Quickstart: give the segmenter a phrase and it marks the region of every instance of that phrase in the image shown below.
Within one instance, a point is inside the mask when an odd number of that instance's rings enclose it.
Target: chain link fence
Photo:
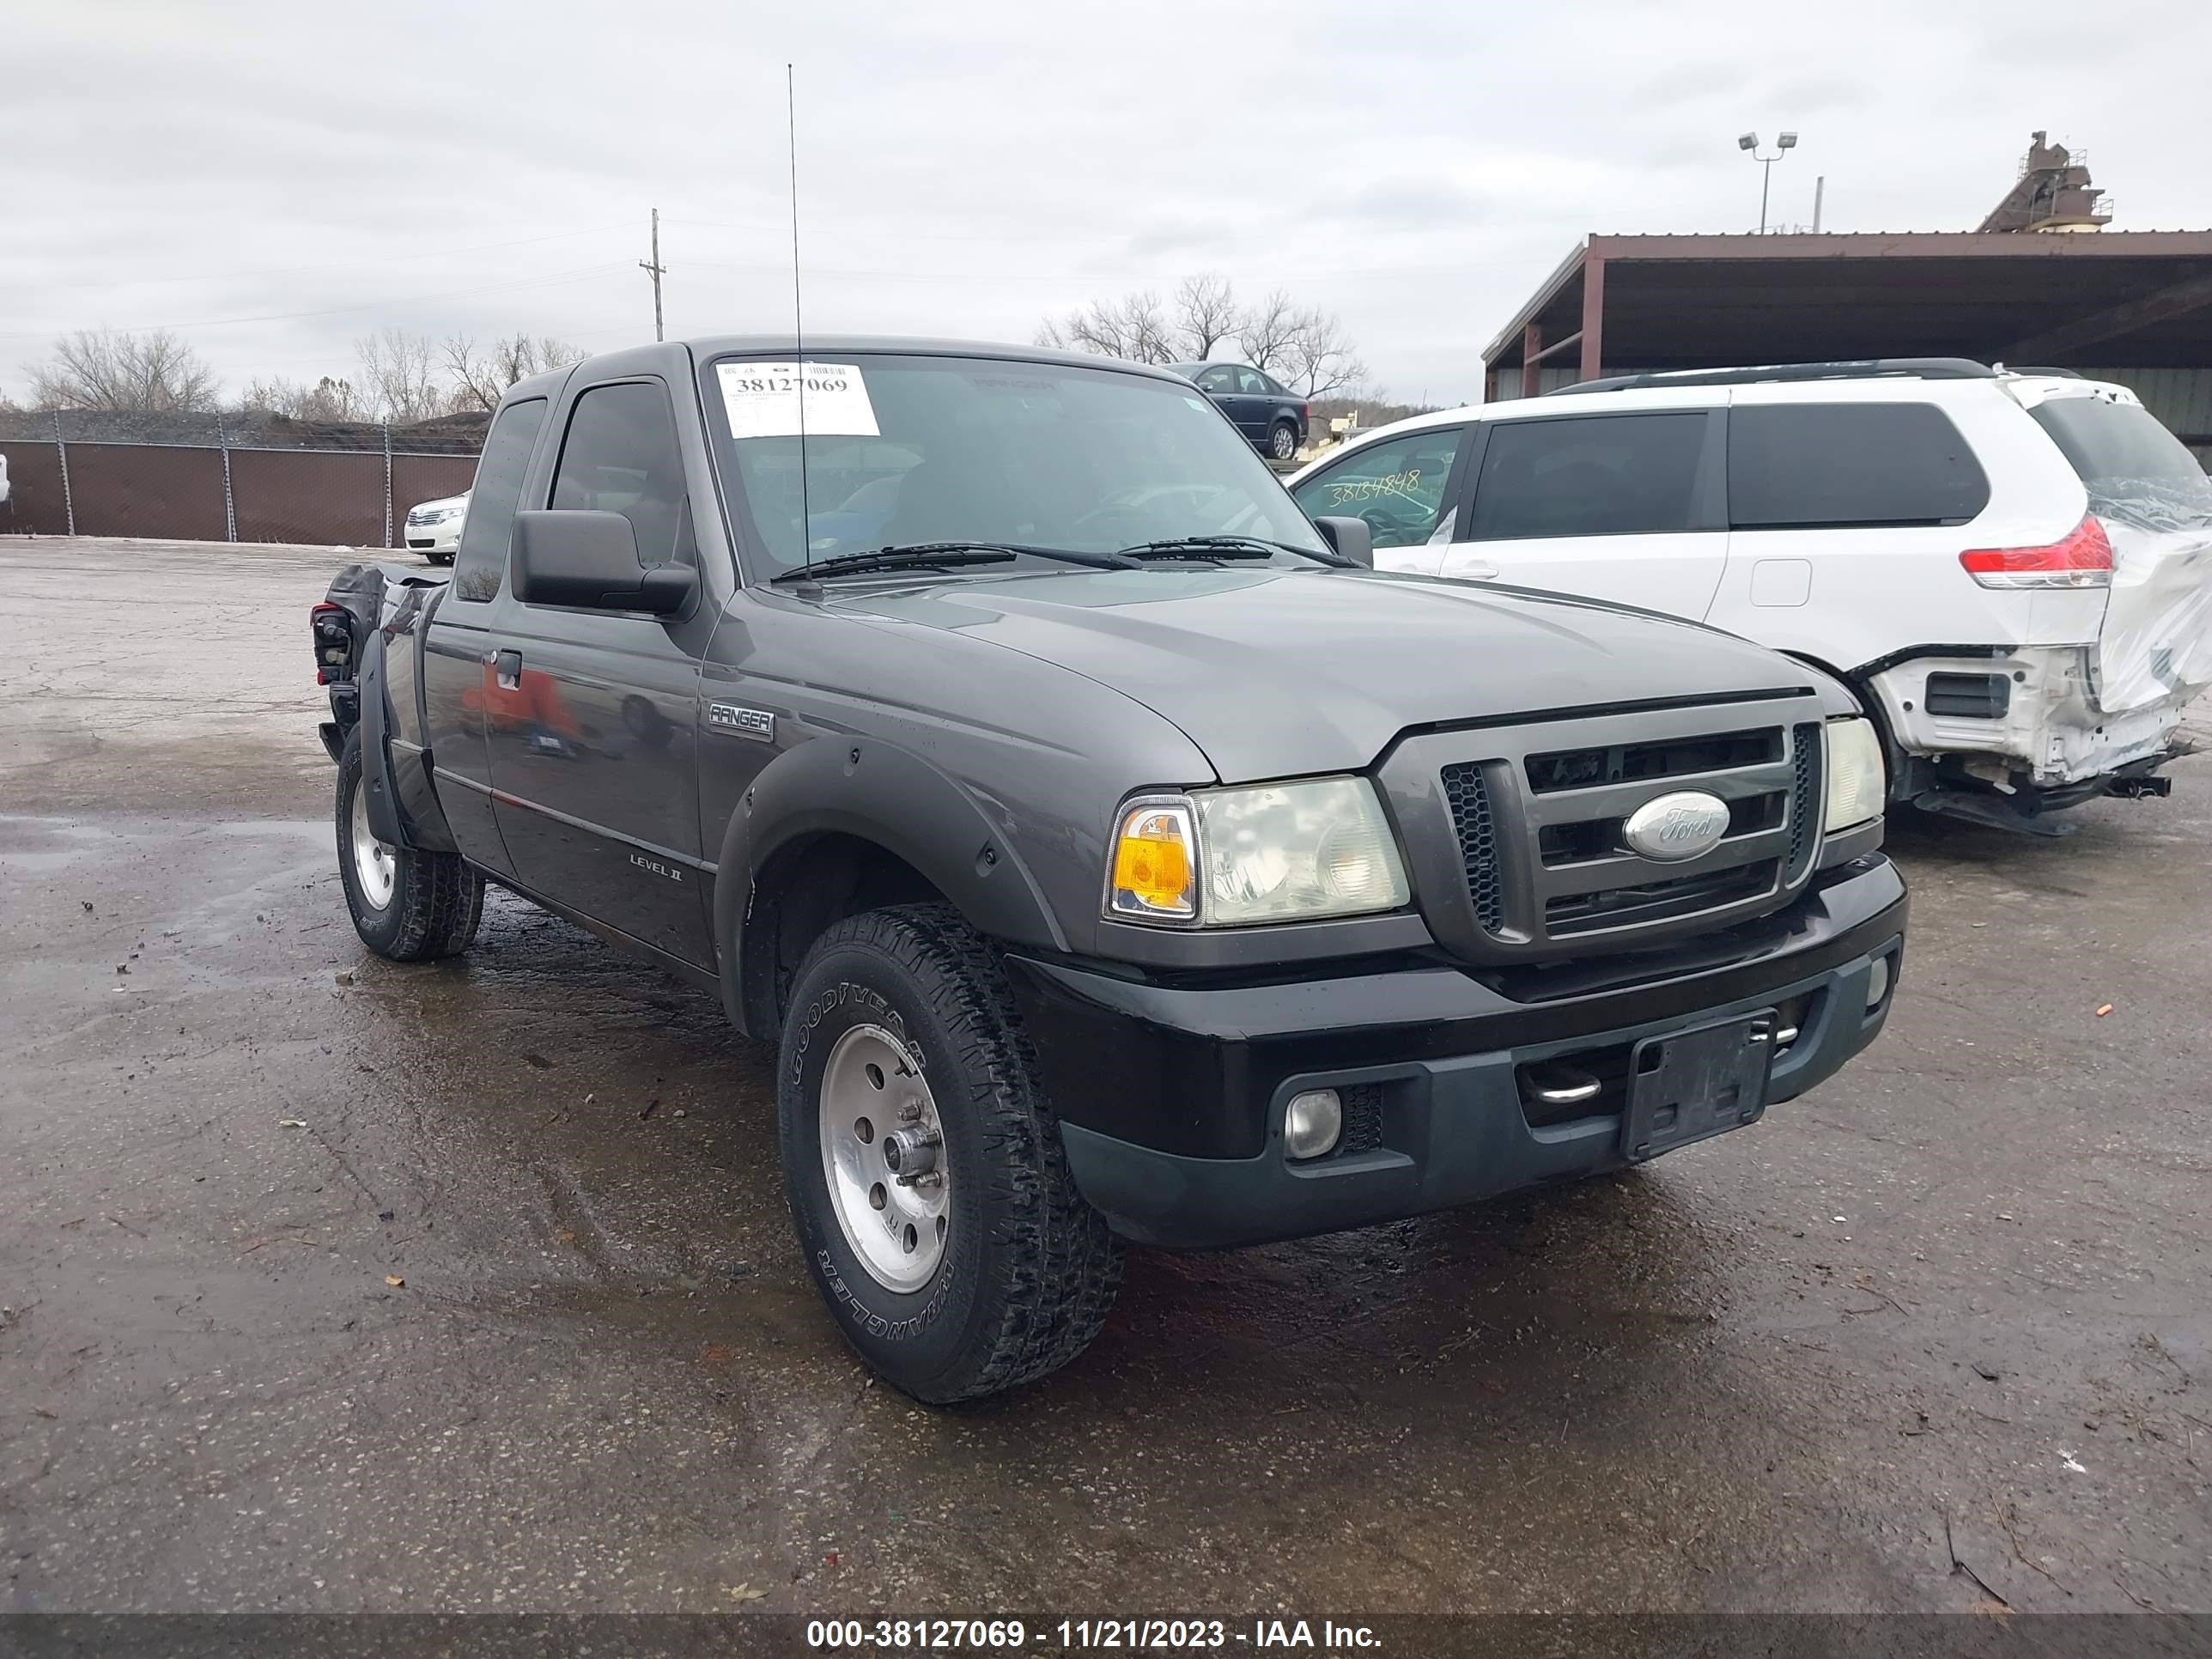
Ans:
[[[264,414],[184,414],[7,411],[0,414],[0,457],[5,457],[10,500],[0,507],[0,533],[134,537],[186,540],[306,543],[358,547],[403,546],[405,513],[419,501],[460,494],[471,487],[485,424],[483,417],[459,417],[413,427],[299,422]]]

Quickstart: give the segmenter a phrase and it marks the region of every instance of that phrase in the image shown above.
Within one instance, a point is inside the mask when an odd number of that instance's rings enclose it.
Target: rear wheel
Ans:
[[[338,860],[348,906],[359,936],[372,950],[394,961],[430,960],[458,954],[470,944],[480,921],[483,885],[481,878],[458,854],[394,846],[378,838],[369,823],[359,726],[348,732],[338,772],[335,815]]]
[[[994,951],[950,907],[929,903],[875,910],[836,924],[813,945],[796,979],[781,1039],[778,1110],[787,1190],[808,1269],[847,1339],[871,1366],[904,1392],[934,1404],[978,1397],[1043,1376],[1074,1358],[1102,1327],[1120,1283],[1119,1250],[1103,1220],[1076,1191],[1028,1042],[1014,1018]]]
[[[1289,422],[1280,422],[1274,426],[1271,434],[1269,453],[1276,461],[1287,462],[1295,459],[1297,447],[1297,433],[1295,425]]]

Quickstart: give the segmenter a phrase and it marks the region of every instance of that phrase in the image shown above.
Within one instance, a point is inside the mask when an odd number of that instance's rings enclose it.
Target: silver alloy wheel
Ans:
[[[1296,457],[1297,441],[1295,429],[1285,422],[1274,428],[1272,445],[1273,456],[1277,460],[1288,461]]]
[[[397,871],[394,848],[376,838],[370,827],[366,807],[366,784],[355,791],[350,816],[350,840],[356,880],[364,899],[372,908],[380,911],[389,907],[396,888]]]
[[[824,1065],[817,1102],[821,1152],[828,1195],[847,1242],[870,1276],[890,1291],[912,1292],[927,1283],[943,1258],[949,1226],[949,1172],[945,1164],[942,1126],[919,1062],[899,1038],[881,1026],[866,1024],[849,1030],[836,1042]]]

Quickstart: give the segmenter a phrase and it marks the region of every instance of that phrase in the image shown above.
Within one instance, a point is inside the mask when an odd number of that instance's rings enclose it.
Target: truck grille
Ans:
[[[1440,905],[1423,901],[1439,940],[1479,959],[1506,960],[1636,948],[1669,936],[1704,932],[1783,903],[1809,878],[1819,846],[1823,756],[1821,714],[1809,693],[1750,702],[1544,722],[1522,728],[1425,735],[1404,741],[1385,765],[1382,780],[1406,813],[1438,798],[1448,817],[1457,891]],[[1690,860],[1656,860],[1633,850],[1624,837],[1626,819],[1656,798],[1686,789],[1716,796],[1729,810],[1719,844]]]
[[[1821,768],[1825,759],[1822,726],[1818,723],[1804,723],[1793,727],[1792,756],[1792,811],[1790,821],[1788,878],[1793,884],[1801,879],[1818,841],[1815,816],[1824,811],[1825,803],[1820,793]]]
[[[1445,767],[1441,778],[1452,811],[1468,894],[1480,925],[1487,932],[1498,933],[1504,925],[1502,875],[1498,866],[1496,833],[1480,766],[1471,763]]]
[[[1546,929],[1553,938],[1694,914],[1764,894],[1773,888],[1776,860],[1765,860],[1719,872],[1548,898],[1545,905]]]
[[[1762,730],[1589,748],[1529,756],[1523,763],[1532,789],[1541,793],[1601,783],[1655,781],[1767,762],[1778,757],[1783,735],[1779,730]]]

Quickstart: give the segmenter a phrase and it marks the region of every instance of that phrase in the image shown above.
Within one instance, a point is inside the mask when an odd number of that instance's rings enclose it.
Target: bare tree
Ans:
[[[50,362],[32,370],[30,389],[33,406],[42,410],[72,409],[109,410],[198,411],[214,408],[218,392],[217,377],[191,347],[167,331],[160,330],[137,334],[82,330],[58,339]]]
[[[1367,369],[1354,352],[1336,317],[1316,309],[1299,313],[1283,348],[1279,375],[1288,386],[1311,398],[1356,385],[1366,378]]]
[[[1127,295],[1115,301],[1095,301],[1086,310],[1072,313],[1057,323],[1048,319],[1039,329],[1038,343],[1150,363],[1177,362],[1176,334],[1156,292],[1147,290]]]
[[[1228,281],[1207,273],[1184,278],[1176,290],[1171,311],[1164,310],[1158,295],[1147,289],[1043,322],[1036,337],[1038,343],[1155,363],[1206,361],[1224,343],[1233,341],[1248,362],[1311,397],[1355,386],[1367,373],[1334,314],[1296,304],[1285,290],[1277,289],[1255,307],[1240,306]]]
[[[325,376],[312,386],[277,376],[251,382],[240,401],[240,411],[268,413],[305,421],[335,422],[355,422],[369,418],[371,413],[365,398],[351,381]]]
[[[376,418],[395,424],[410,424],[451,412],[453,395],[436,378],[436,352],[429,337],[392,327],[356,341],[356,348],[369,409]]]
[[[580,362],[585,354],[578,347],[550,336],[532,337],[521,332],[495,340],[480,355],[471,337],[455,335],[444,346],[445,363],[453,378],[453,401],[455,408],[495,410],[507,391],[521,380]]]
[[[1283,377],[1286,371],[1286,356],[1291,339],[1305,317],[1285,290],[1277,289],[1243,315],[1236,337],[1249,362],[1263,370]]]
[[[1210,358],[1217,343],[1235,338],[1244,325],[1244,317],[1229,282],[1217,276],[1203,273],[1184,278],[1178,285],[1174,301],[1174,321],[1179,335],[1176,343],[1181,362],[1205,362]]]

